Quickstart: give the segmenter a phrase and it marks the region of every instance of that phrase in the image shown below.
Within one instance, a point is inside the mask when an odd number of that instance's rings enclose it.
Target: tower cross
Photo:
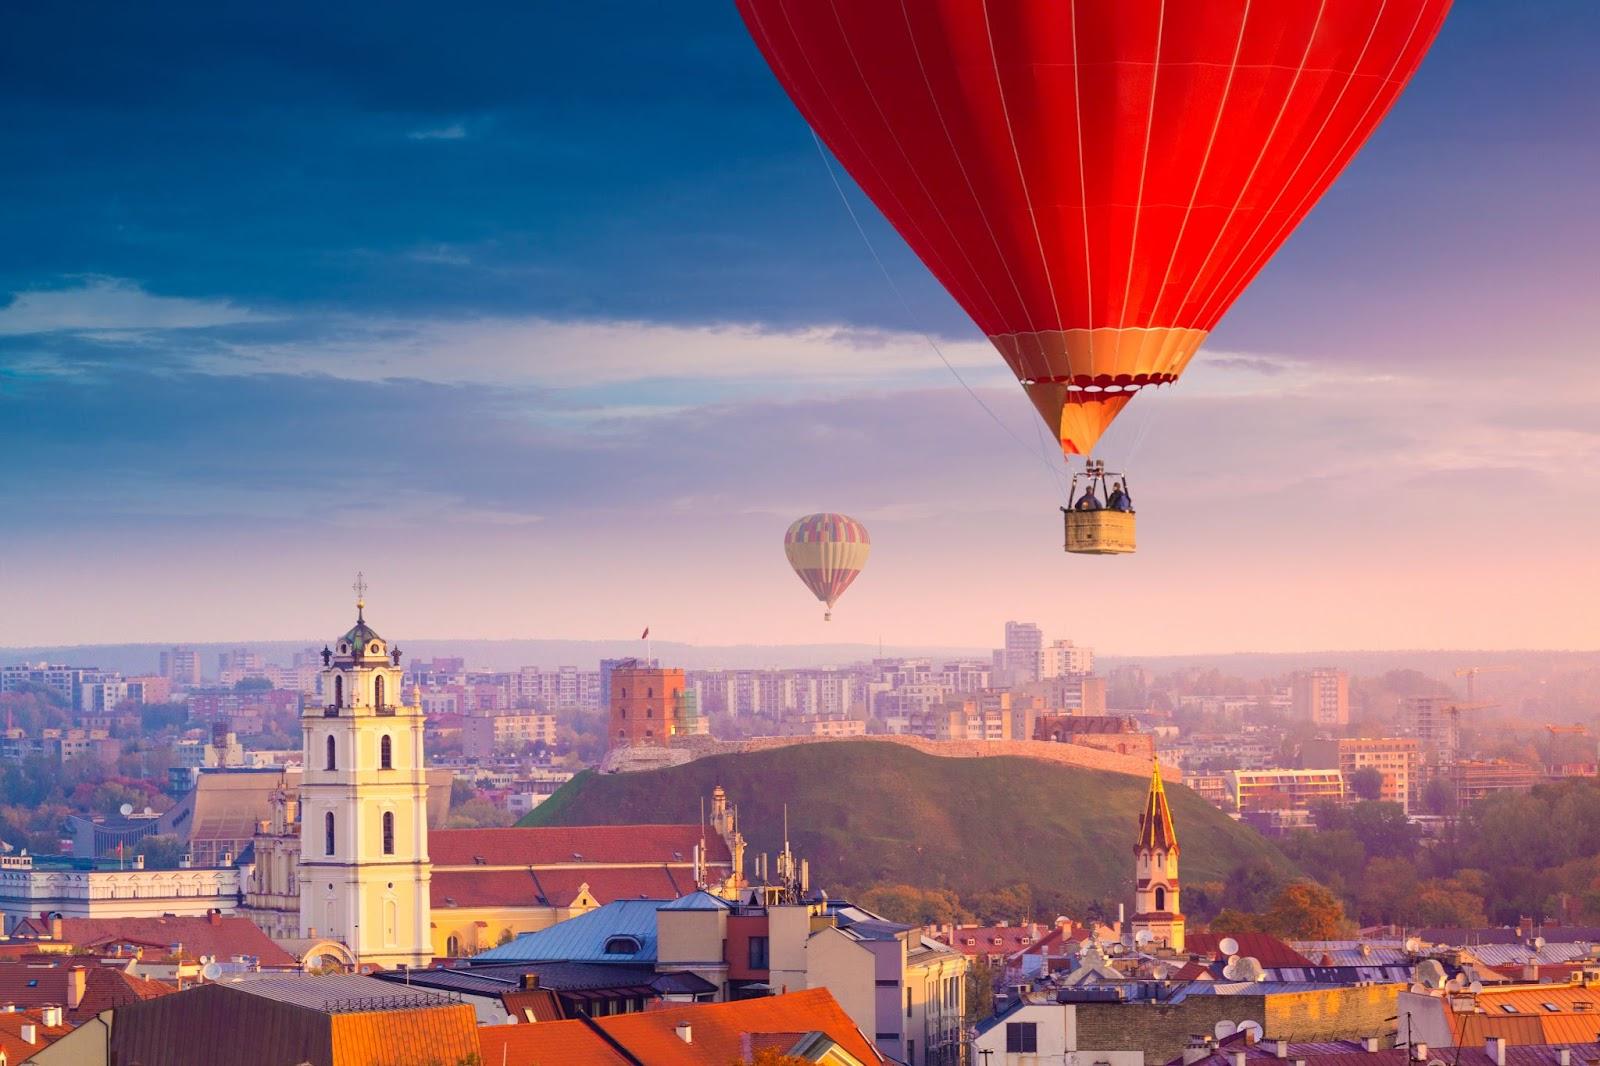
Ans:
[[[358,613],[364,610],[364,597],[367,590],[368,586],[364,578],[364,572],[359,570],[355,581],[351,586],[357,597],[356,604],[358,608]]]

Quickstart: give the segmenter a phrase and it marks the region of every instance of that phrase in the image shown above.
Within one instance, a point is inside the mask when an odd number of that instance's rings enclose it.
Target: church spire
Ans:
[[[1159,760],[1153,759],[1152,776],[1148,794],[1140,818],[1140,834],[1136,850],[1160,850],[1177,853],[1179,847],[1164,787]]]

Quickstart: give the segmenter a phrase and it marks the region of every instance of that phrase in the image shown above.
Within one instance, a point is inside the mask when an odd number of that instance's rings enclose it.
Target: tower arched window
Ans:
[[[343,707],[344,703],[344,688],[342,675],[335,675],[334,682],[333,702],[335,707]]]
[[[336,746],[336,741],[334,736],[330,735],[326,738],[326,747],[325,769],[331,771],[337,769]]]
[[[386,734],[380,738],[380,769],[388,770],[393,768],[392,754],[392,738]]]
[[[1165,911],[1166,907],[1166,888],[1158,886],[1155,891],[1155,909],[1158,911]]]
[[[391,855],[395,853],[395,820],[393,811],[384,811],[382,817],[382,849],[384,854]]]
[[[374,678],[374,706],[381,709],[385,704],[385,678],[380,674]]]
[[[335,817],[332,811],[325,813],[324,823],[325,835],[325,856],[334,856],[336,843],[335,832]]]
[[[653,687],[649,687],[647,690],[647,698],[653,698],[654,693],[653,692]]]

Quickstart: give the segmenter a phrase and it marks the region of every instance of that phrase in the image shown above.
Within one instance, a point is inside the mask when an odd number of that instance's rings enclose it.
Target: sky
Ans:
[[[1103,560],[1060,551],[1061,468],[1000,358],[845,177],[863,242],[810,135],[747,37],[732,4],[599,0],[587,4],[29,5],[8,14],[0,59],[0,645],[319,638],[346,626],[354,571],[365,571],[374,622],[399,637],[634,637],[714,644],[843,642],[993,646],[1012,617],[1117,654],[1372,648],[1599,648],[1600,527],[1600,207],[1600,8],[1588,0],[1462,0],[1388,122],[1220,325],[1180,385],[1135,400],[1101,451],[1128,472],[1140,509],[1138,554]],[[780,542],[790,520],[815,509],[852,513],[872,530],[873,557],[829,623],[786,566]],[[977,403],[940,361],[935,345],[984,402]]]

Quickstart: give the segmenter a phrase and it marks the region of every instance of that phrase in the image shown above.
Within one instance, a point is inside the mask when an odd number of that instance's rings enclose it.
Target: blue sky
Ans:
[[[993,353],[853,188],[854,205],[910,308],[902,307],[863,246],[807,133],[726,4],[320,5],[220,14],[213,5],[35,5],[10,15],[0,54],[0,446],[10,501],[0,533],[0,643],[310,636],[341,622],[347,572],[363,565],[400,628],[422,636],[617,636],[648,622],[676,640],[781,642],[832,639],[986,643],[1009,616],[1118,651],[1499,645],[1595,646],[1591,538],[1600,510],[1596,270],[1600,160],[1600,9],[1577,0],[1462,1],[1391,120],[1225,321],[1182,386],[1136,404],[1106,446],[1113,461],[1134,460],[1146,551],[1127,561],[1064,560],[1055,544],[1056,477],[1039,459],[1031,411]],[[789,517],[823,507],[854,512],[875,531],[876,557],[825,638],[777,546]],[[940,365],[918,331],[930,331],[1024,446],[997,428]],[[1481,506],[1508,486],[1541,502],[1537,550],[1528,553],[1526,519]]]

